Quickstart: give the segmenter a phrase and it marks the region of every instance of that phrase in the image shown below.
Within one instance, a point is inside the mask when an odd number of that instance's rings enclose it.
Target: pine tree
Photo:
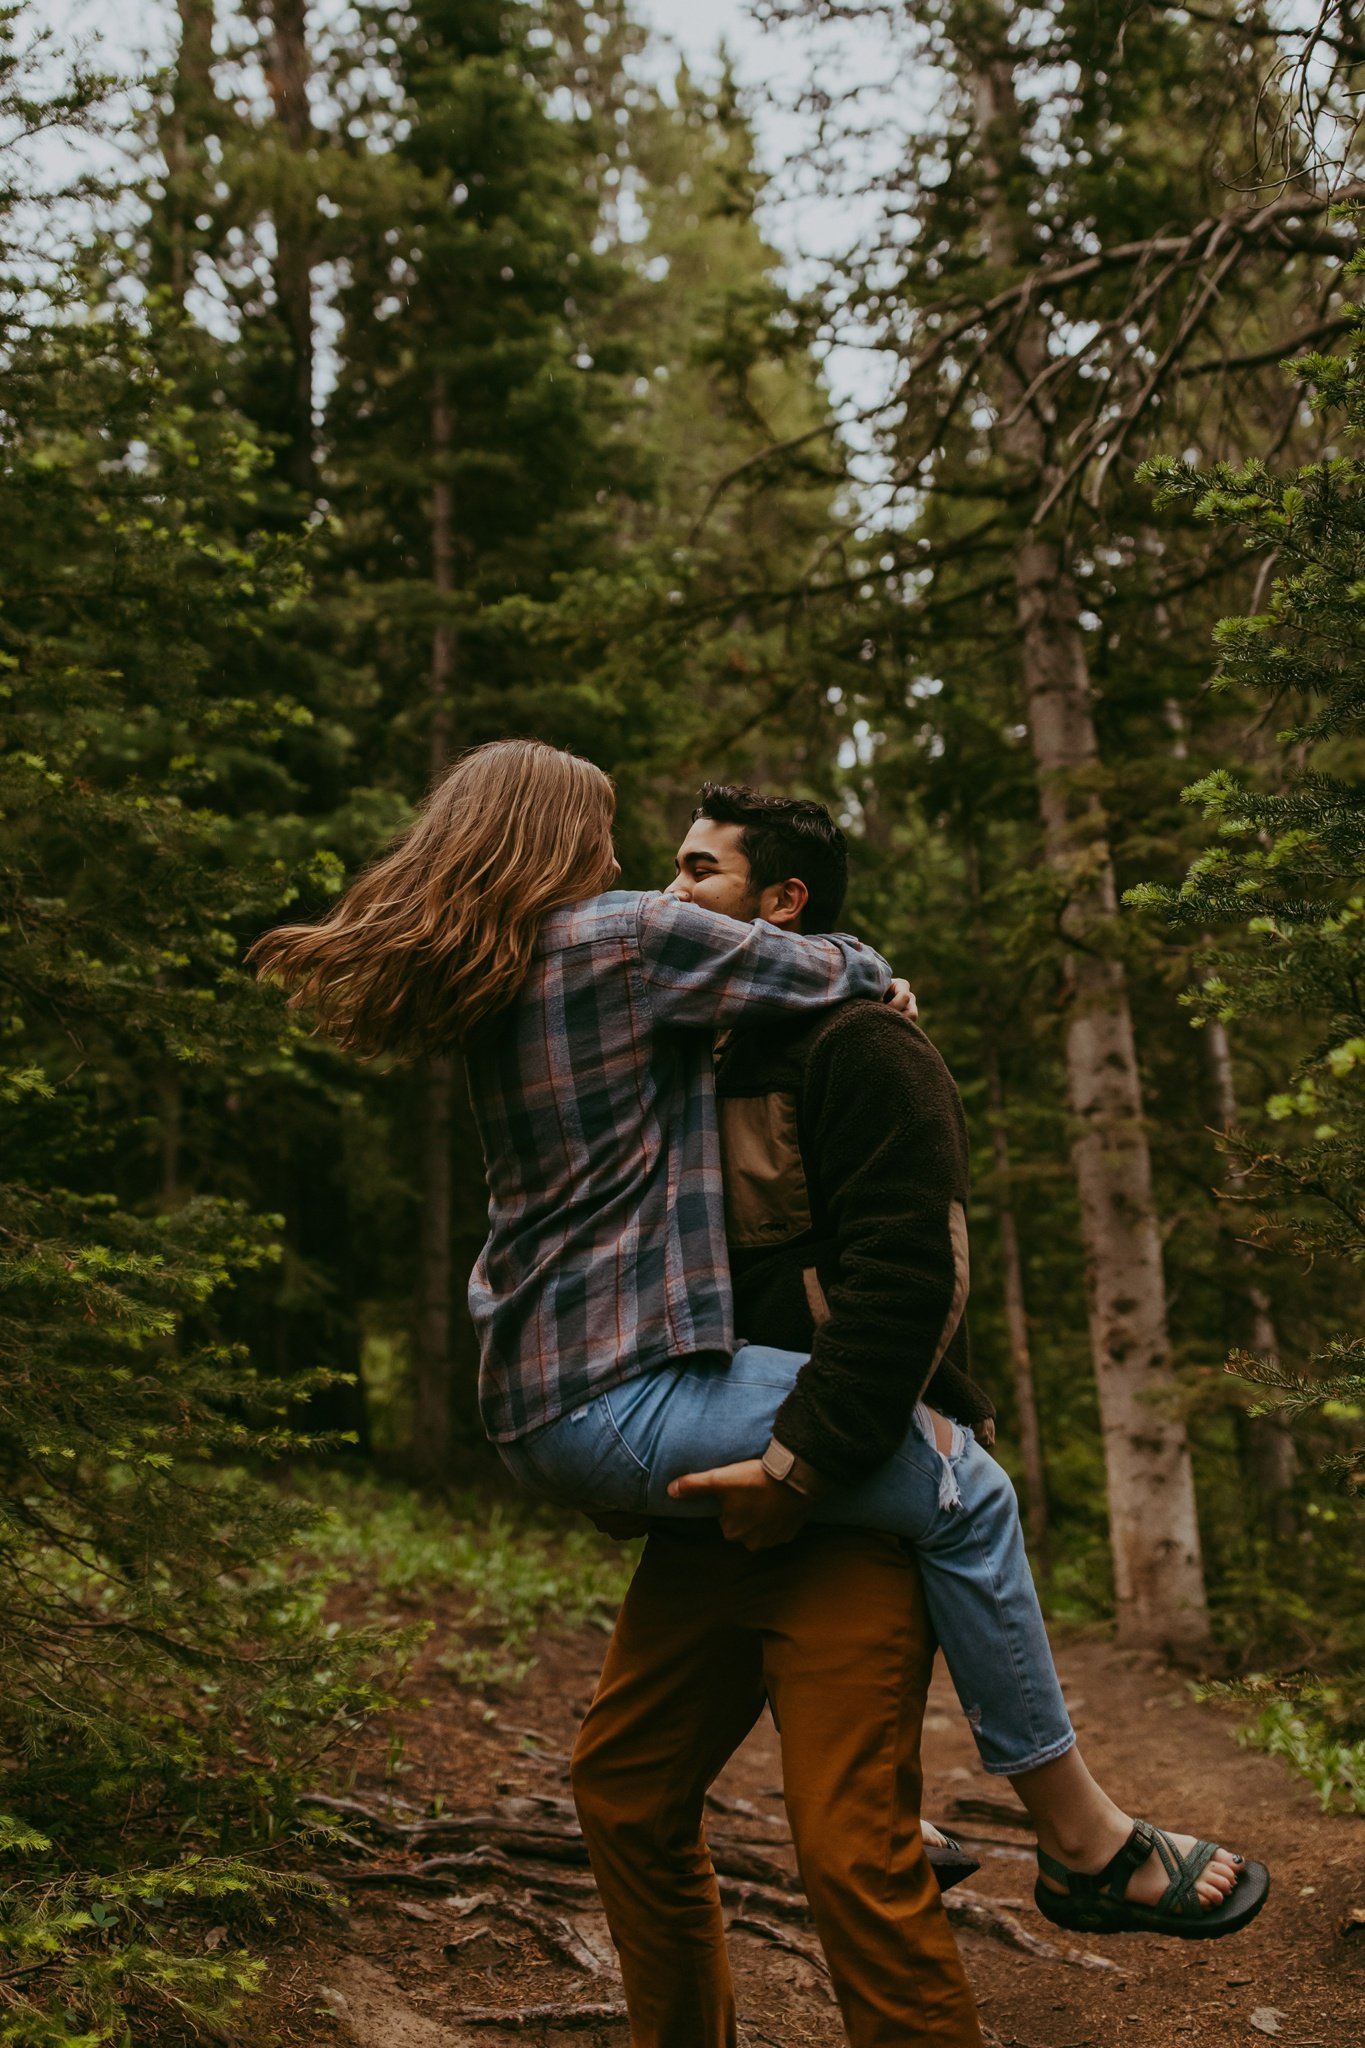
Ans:
[[[340,262],[338,366],[325,424],[324,485],[336,526],[321,586],[337,657],[374,684],[356,739],[375,779],[410,805],[455,751],[505,731],[532,732],[613,760],[631,715],[581,678],[555,624],[565,584],[611,549],[607,509],[623,463],[612,429],[617,388],[610,338],[588,349],[587,319],[612,274],[593,250],[599,198],[585,186],[583,125],[551,114],[549,65],[536,10],[501,0],[421,0],[414,7],[365,9],[359,35],[336,55],[331,88],[368,147],[334,183],[333,246]],[[457,1064],[441,1060],[399,1086],[398,1137],[416,1193],[417,1269],[410,1287],[415,1456],[428,1476],[444,1476],[472,1418],[473,1356],[456,1293],[480,1243],[484,1210],[475,1147]]]
[[[270,458],[231,411],[186,405],[208,345],[173,310],[143,311],[113,250],[36,275],[18,236],[30,190],[16,177],[0,209],[0,345],[6,372],[0,512],[8,539],[0,569],[0,1002],[6,1135],[0,1195],[0,1849],[9,1866],[0,1923],[0,2039],[35,2043],[146,2038],[171,2009],[193,2022],[226,2007],[258,1974],[241,1948],[213,1956],[192,1939],[197,1905],[257,1904],[294,1882],[252,1853],[288,1825],[310,1760],[371,1701],[364,1640],[324,1631],[312,1596],[276,1569],[306,1517],[248,1469],[303,1448],[286,1421],[287,1395],[226,1332],[231,1288],[273,1257],[268,1221],[214,1193],[165,1201],[158,1084],[169,1072],[221,1089],[244,1081],[288,1039],[280,1014],[238,964],[245,934],[280,910],[295,878],[242,792],[270,776],[281,733],[300,714],[286,699],[244,700],[230,658],[298,597],[298,544],[249,530],[252,490]],[[4,118],[23,134],[89,117],[97,88],[86,79],[53,98],[27,77],[9,20],[0,25]]]
[[[934,114],[888,159],[882,216],[831,280],[829,305],[854,341],[879,344],[896,363],[894,393],[877,418],[891,517],[859,526],[867,664],[862,713],[873,735],[940,724],[939,709],[903,692],[916,675],[976,698],[1031,755],[1040,832],[1028,853],[1036,953],[1050,961],[1062,1010],[1065,1085],[1057,1128],[1071,1155],[1086,1273],[1090,1347],[1100,1400],[1120,1629],[1131,1640],[1202,1642],[1208,1629],[1201,1532],[1195,1513],[1189,1411],[1204,1382],[1207,1324],[1172,1337],[1162,1211],[1191,1163],[1153,1140],[1152,1098],[1190,1089],[1153,951],[1116,913],[1125,867],[1178,782],[1165,708],[1181,665],[1159,634],[1174,605],[1183,623],[1238,564],[1226,549],[1182,550],[1183,530],[1152,546],[1150,508],[1136,503],[1127,467],[1151,445],[1255,446],[1296,429],[1271,381],[1273,338],[1340,330],[1338,239],[1323,223],[1328,193],[1297,169],[1292,190],[1261,204],[1231,189],[1248,172],[1260,57],[1215,16],[1064,7],[1028,20],[975,4],[907,14],[888,53],[887,72],[935,79]],[[822,152],[841,127],[833,112],[820,131]],[[795,0],[781,15],[819,15]]]
[[[1298,1579],[1308,1572],[1328,1650],[1343,1666],[1341,1689],[1326,1696],[1335,1720],[1357,1741],[1365,1735],[1358,1531],[1365,1488],[1365,1334],[1360,1329],[1358,1275],[1365,1251],[1365,904],[1359,881],[1365,869],[1365,673],[1360,656],[1359,617],[1365,585],[1365,460],[1354,450],[1365,427],[1365,330],[1358,329],[1346,356],[1306,358],[1292,366],[1334,439],[1321,462],[1280,473],[1259,461],[1208,468],[1157,460],[1146,467],[1161,504],[1191,508],[1199,518],[1238,533],[1267,570],[1264,609],[1221,622],[1216,689],[1291,720],[1279,733],[1277,773],[1252,779],[1240,767],[1220,766],[1185,792],[1218,835],[1178,889],[1149,887],[1135,894],[1206,935],[1203,979],[1188,997],[1196,1022],[1208,1029],[1243,1027],[1282,1049],[1279,1081],[1233,1137],[1243,1234],[1311,1265],[1319,1275],[1312,1321],[1326,1340],[1302,1337],[1285,1357],[1234,1351],[1229,1368],[1266,1390],[1265,1408],[1301,1422],[1317,1415],[1326,1471],[1344,1501],[1296,1540]]]

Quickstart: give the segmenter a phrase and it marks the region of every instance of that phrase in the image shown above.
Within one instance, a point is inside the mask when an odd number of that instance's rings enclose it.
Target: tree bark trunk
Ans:
[[[452,1135],[455,1079],[454,1060],[444,1057],[427,1061],[421,1083],[423,1128],[420,1169],[421,1209],[415,1389],[416,1463],[425,1476],[440,1477],[446,1473],[454,1437],[451,1246],[453,1187]],[[434,379],[431,412],[434,472],[431,519],[432,581],[438,598],[448,598],[454,587],[453,495],[444,467],[453,439],[444,377]],[[430,678],[431,708],[429,766],[433,782],[448,763],[453,733],[452,693],[456,653],[455,631],[447,616],[441,615],[434,626]]]
[[[1123,1643],[1201,1645],[1209,1635],[1190,1448],[1171,1366],[1163,1262],[1124,965],[1101,950],[1118,908],[1103,806],[1094,786],[1098,754],[1079,601],[1062,539],[1030,527],[1015,554],[1014,571],[1022,682],[1040,798],[1045,861],[1065,892],[1068,1092],[1073,1121],[1072,1155],[1084,1242],[1090,1331],[1104,1443],[1119,1638]],[[1045,319],[1029,312],[998,357],[998,445],[1012,471],[1045,489],[1053,471],[1049,416],[1024,394],[1048,362]],[[1003,17],[995,15],[997,38],[974,75],[985,182],[983,224],[990,256],[1001,265],[1019,261],[1000,164],[1017,149],[1020,125]]]
[[[1266,1509],[1276,1540],[1289,1541],[1296,1532],[1291,1495],[1298,1467],[1297,1450],[1291,1429],[1276,1415],[1247,1416],[1246,1442],[1252,1486]],[[1230,1042],[1224,1024],[1215,1017],[1205,1028],[1205,1038],[1220,1127],[1228,1134],[1236,1128],[1239,1120]],[[1249,1270],[1244,1294],[1249,1320],[1248,1343],[1252,1353],[1278,1363],[1279,1343],[1270,1297]],[[1234,1167],[1229,1173],[1230,1190],[1235,1191],[1245,1182],[1245,1173]],[[1246,1245],[1238,1246],[1241,1259],[1250,1267],[1254,1253]]]
[[[1033,1561],[1045,1578],[1052,1576],[1045,1465],[1033,1373],[1022,1263],[1012,1189],[1012,1172],[999,1049],[994,1027],[992,991],[983,978],[979,993],[979,1025],[995,1175],[994,1201],[999,1236],[1004,1302],[1025,1492],[1025,1522]],[[973,913],[975,954],[983,967],[990,956],[990,938],[982,912],[980,866],[975,836],[976,822],[970,821],[966,838],[965,859]]]
[[[451,1270],[453,1065],[449,1058],[429,1059],[423,1070],[420,1093],[423,1124],[420,1163],[421,1218],[419,1240],[419,1277],[414,1414],[416,1467],[425,1478],[444,1478],[452,1446],[453,1379],[451,1350],[452,1288]]]
[[[283,467],[289,480],[298,490],[312,496],[315,479],[313,397],[315,348],[312,291],[315,196],[306,157],[314,142],[307,89],[310,70],[307,36],[307,0],[268,0],[264,53],[266,80],[289,153],[295,158],[295,176],[282,181],[274,216],[277,249],[274,268],[277,302],[289,352],[290,376],[284,411],[285,451]]]
[[[1017,1224],[1011,1189],[1011,1165],[1000,1064],[995,1042],[988,1038],[982,1043],[996,1182],[995,1203],[1001,1253],[1004,1300],[1025,1490],[1025,1521],[1032,1559],[1044,1578],[1050,1578],[1052,1566],[1047,1503],[1046,1472],[1035,1392]]]
[[[1297,1532],[1290,1495],[1298,1468],[1297,1451],[1292,1432],[1279,1417],[1247,1415],[1244,1439],[1247,1475],[1257,1499],[1267,1507],[1276,1540],[1287,1541]],[[1206,1025],[1204,1037],[1219,1126],[1226,1135],[1236,1129],[1239,1119],[1231,1046],[1225,1025],[1215,1017]],[[1253,1252],[1243,1244],[1236,1249],[1248,1272],[1244,1298],[1249,1315],[1248,1344],[1254,1354],[1278,1362],[1279,1348],[1271,1301],[1252,1271]],[[1165,706],[1166,721],[1172,733],[1172,754],[1179,761],[1188,759],[1187,727],[1183,707],[1175,697],[1168,697]],[[1234,1189],[1245,1183],[1245,1174],[1234,1168],[1228,1175]],[[1166,635],[1166,621],[1159,608],[1158,619],[1163,639]]]
[[[159,1207],[168,1213],[180,1207],[185,1198],[181,1180],[181,1157],[184,1099],[183,1078],[177,1069],[162,1069],[155,1082],[159,1147]]]
[[[153,262],[153,281],[167,286],[176,305],[181,307],[192,280],[193,220],[203,203],[199,155],[214,100],[212,39],[214,23],[214,0],[177,0],[181,31],[170,91],[170,108],[162,122],[159,140],[168,166],[162,212],[164,254]]]

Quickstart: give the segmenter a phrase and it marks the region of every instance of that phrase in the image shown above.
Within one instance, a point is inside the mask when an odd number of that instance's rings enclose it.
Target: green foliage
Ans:
[[[1278,476],[1261,463],[1205,469],[1165,461],[1146,470],[1164,505],[1189,505],[1202,520],[1234,527],[1264,560],[1269,586],[1263,612],[1222,622],[1215,688],[1279,721],[1278,756],[1264,778],[1221,767],[1185,792],[1217,834],[1179,887],[1147,888],[1140,898],[1207,934],[1201,983],[1185,998],[1197,1022],[1249,1020],[1262,1035],[1294,1029],[1282,1060],[1267,1072],[1264,1099],[1241,1135],[1239,1165],[1249,1235],[1295,1255],[1318,1274],[1317,1314],[1293,1352],[1278,1359],[1234,1351],[1228,1367],[1268,1396],[1250,1412],[1277,1412],[1305,1432],[1342,1505],[1314,1504],[1317,1543],[1329,1542],[1311,1582],[1320,1617],[1341,1615],[1331,1687],[1303,1687],[1297,1707],[1277,1706],[1260,1726],[1266,1738],[1328,1788],[1338,1780],[1353,1798],[1357,1760],[1324,1732],[1324,1702],[1358,1729],[1365,1710],[1365,1642],[1361,1638],[1360,1508],[1365,1499],[1365,1340],[1359,1328],[1359,1278],[1365,1260],[1365,899],[1358,893],[1365,862],[1365,675],[1358,624],[1365,587],[1365,458],[1355,451],[1365,422],[1365,335],[1358,331],[1342,359],[1309,358],[1295,365],[1335,441],[1322,461]]]
[[[1294,1701],[1279,1698],[1265,1705],[1239,1737],[1246,1744],[1280,1757],[1311,1782],[1324,1812],[1336,1809],[1365,1815],[1365,1740],[1345,1741],[1336,1738],[1331,1729],[1341,1705],[1341,1695],[1332,1688],[1306,1686]]]
[[[527,1646],[545,1626],[570,1629],[613,1617],[634,1566],[638,1546],[608,1542],[579,1517],[569,1521],[526,1501],[491,1501],[482,1491],[428,1499],[404,1487],[347,1475],[314,1474],[300,1481],[309,1501],[327,1507],[327,1518],[307,1537],[306,1554],[330,1571],[373,1588],[372,1606],[388,1610],[396,1602],[419,1609],[435,1593],[449,1593],[467,1605],[441,1654],[441,1666],[468,1686],[518,1684],[534,1666]]]
[[[230,409],[187,406],[185,381],[212,346],[163,306],[139,306],[108,251],[6,295],[0,333],[7,389],[0,444],[0,959],[0,1091],[7,1105],[0,1202],[0,1848],[0,2041],[114,2040],[221,2015],[259,1974],[233,1938],[204,1946],[207,1913],[240,1927],[311,1887],[267,1865],[267,1851],[293,1826],[302,1785],[329,1743],[380,1702],[375,1640],[323,1626],[309,1591],[266,1570],[311,1519],[258,1476],[262,1463],[304,1447],[288,1416],[291,1396],[230,1333],[231,1291],[275,1258],[270,1224],[241,1202],[157,1180],[148,1111],[190,1075],[227,1092],[281,1045],[279,1013],[238,964],[243,935],[296,884],[261,831],[247,791],[272,775],[274,751],[303,714],[284,692],[242,695],[224,649],[247,647],[298,602],[298,545],[251,525],[265,451]],[[70,118],[71,94],[46,107],[11,67],[4,118],[31,129]],[[21,262],[12,211],[0,219],[11,269]]]
[[[839,335],[906,364],[968,306],[1056,258],[1188,229],[1224,210],[1260,83],[1258,48],[1216,23],[1110,5],[1029,17],[974,4],[901,14],[887,41],[943,87],[888,178],[886,219],[814,301],[786,289],[766,227],[752,130],[732,77],[649,86],[625,0],[430,0],[308,16],[304,132],[280,118],[264,32],[270,11],[187,5],[132,189],[65,268],[33,255],[23,152],[0,157],[1,258],[0,977],[0,1870],[0,2041],[120,2041],[208,2021],[251,1985],[260,1922],[290,1903],[281,1854],[317,1758],[374,1703],[373,1644],[326,1623],[329,1588],[365,1583],[391,1650],[434,1591],[463,1611],[443,1660],[464,1684],[514,1684],[541,1626],[595,1620],[619,1594],[629,1555],[469,1492],[424,1499],[306,1462],[357,1439],[396,1464],[410,1451],[426,1098],[410,1077],[357,1070],[291,1031],[238,964],[249,940],[288,909],[314,915],[403,822],[448,751],[510,729],[581,747],[618,776],[627,880],[658,882],[697,780],[732,773],[832,798],[856,839],[852,922],[897,956],[962,1083],[977,1148],[973,1340],[1011,1432],[999,1224],[1014,1204],[1048,1461],[1057,1614],[1102,1618],[1111,1594],[1063,1063],[1065,888],[1045,870],[1019,691],[1013,559],[1028,508],[972,380],[1000,351],[954,345],[899,386],[867,449],[892,490],[854,490],[819,365]],[[1323,459],[1284,479],[1239,459],[1283,432],[1286,464],[1304,442],[1264,348],[1321,305],[1322,233],[1228,267],[1196,320],[1195,377],[1164,381],[1091,492],[1058,509],[1082,615],[1103,761],[1091,769],[1121,880],[1153,877],[1185,926],[1117,919],[1103,938],[1129,969],[1214,1597],[1227,1631],[1331,1680],[1274,1722],[1341,1786],[1358,1766],[1360,1340],[1360,853],[1360,382],[1353,358],[1313,366],[1334,426]],[[1119,268],[1101,265],[1047,305],[1057,447],[1068,449],[1174,345],[1193,300],[1159,291],[1130,337]],[[1206,1045],[1173,1000],[1205,931],[1217,934],[1192,1014],[1229,1024],[1246,1119],[1234,1202],[1216,1200]],[[1332,1483],[1281,1538],[1247,1475],[1259,1404],[1295,1414]],[[1254,1221],[1292,1359],[1248,1359],[1243,1216]],[[102,86],[85,74],[48,96],[0,59],[19,130],[88,117]],[[1018,135],[994,166],[971,86],[986,46],[1019,85]],[[477,1155],[457,1112],[450,1266],[461,1279],[483,1230]],[[1208,631],[1275,548],[1269,610],[1221,629],[1225,689],[1201,690]],[[1195,442],[1203,467],[1169,467],[1165,526],[1123,472],[1140,450]],[[306,309],[331,297],[327,391],[315,418]],[[449,1398],[472,1411],[473,1349],[457,1318]],[[982,226],[997,175],[1016,246],[991,246]],[[1253,360],[1207,401],[1220,350]]]

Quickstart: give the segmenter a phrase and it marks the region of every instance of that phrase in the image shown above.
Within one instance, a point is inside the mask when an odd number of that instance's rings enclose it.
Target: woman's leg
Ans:
[[[987,1770],[1007,1777],[1033,1820],[1040,1848],[1070,1869],[1093,1874],[1103,1869],[1132,1833],[1133,1820],[1097,1785],[1081,1756],[1066,1711],[1028,1561],[1014,1488],[1003,1468],[956,1425],[935,1417],[942,1468],[942,1510],[916,1548],[931,1618]],[[1220,1849],[1195,1884],[1201,1904],[1216,1905],[1235,1885],[1239,1869],[1231,1853]],[[1158,1855],[1152,1854],[1129,1881],[1126,1896],[1134,1904],[1157,1904],[1169,1880]],[[1194,1848],[1194,1837],[1170,1835],[1182,1856]]]
[[[814,1510],[819,1520],[880,1529],[915,1544],[935,1629],[988,1770],[1008,1776],[1036,1824],[1041,1846],[1070,1868],[1097,1872],[1125,1840],[1132,1822],[1095,1784],[1074,1746],[1025,1552],[1013,1488],[1002,1467],[965,1431],[938,1418],[944,1452],[926,1438],[924,1412],[897,1451],[865,1481],[823,1497]],[[751,1344],[728,1362],[687,1363],[642,1375],[503,1451],[516,1474],[552,1497],[578,1506],[672,1517],[715,1513],[707,1500],[673,1501],[666,1490],[675,1477],[761,1455],[783,1402],[806,1356]],[[1200,1900],[1214,1904],[1236,1881],[1237,1863],[1221,1849],[1198,1881]],[[1154,1855],[1127,1887],[1133,1901],[1159,1898],[1166,1881]],[[1176,1836],[1182,1853],[1194,1838]]]

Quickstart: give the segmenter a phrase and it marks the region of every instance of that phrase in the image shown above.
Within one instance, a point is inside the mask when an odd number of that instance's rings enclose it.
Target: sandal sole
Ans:
[[[1185,1940],[1212,1940],[1235,1934],[1257,1917],[1270,1893],[1269,1871],[1260,1862],[1245,1863],[1238,1885],[1222,1907],[1200,1911],[1196,1916],[1160,1914],[1154,1909],[1115,1902],[1112,1908],[1076,1905],[1064,1895],[1049,1891],[1040,1878],[1035,1885],[1035,1903],[1042,1917],[1068,1932],[1090,1935],[1130,1933],[1150,1933]]]
[[[934,1871],[940,1894],[978,1873],[982,1866],[955,1842],[943,1847],[926,1844],[926,1855]]]

